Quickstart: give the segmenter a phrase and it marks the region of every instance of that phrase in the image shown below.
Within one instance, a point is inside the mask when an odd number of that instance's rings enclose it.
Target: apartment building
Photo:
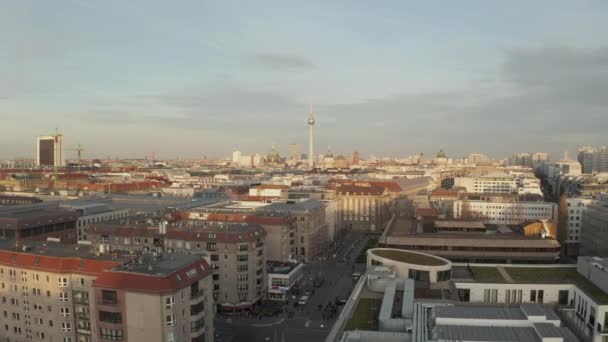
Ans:
[[[261,299],[265,296],[267,286],[266,267],[265,239],[267,235],[262,227],[245,223],[216,223],[196,228],[191,226],[187,229],[168,229],[164,237],[164,245],[167,251],[178,253],[205,253],[209,255],[212,271],[213,295],[219,312],[238,312],[249,310]]]
[[[318,200],[309,199],[300,201],[293,201],[289,200],[280,202],[275,202],[266,206],[258,208],[257,212],[262,214],[279,213],[287,213],[294,217],[296,221],[295,242],[295,253],[292,258],[306,262],[310,262],[322,257],[326,253],[326,249],[328,242],[328,236],[325,209],[325,204]]]
[[[163,251],[170,254],[192,254],[208,256],[212,271],[212,292],[219,311],[228,312],[250,310],[265,294],[267,285],[265,264],[266,260],[265,241],[267,234],[261,226],[242,222],[226,222],[191,220],[187,221],[168,222],[162,221],[157,225],[149,222],[131,223],[123,225],[102,223],[93,225],[88,234],[93,246],[112,251],[140,252],[144,251],[159,252]]]
[[[273,261],[285,261],[292,258],[295,253],[296,218],[290,214],[285,212],[275,212],[267,211],[263,213],[256,213],[250,202],[241,202],[242,206],[233,202],[227,202],[217,205],[215,205],[211,208],[200,208],[193,210],[176,213],[175,216],[181,219],[206,221],[215,222],[244,222],[261,226],[266,232],[265,246],[267,259]]]
[[[71,246],[50,242],[32,242],[17,251],[12,241],[0,241],[0,313],[2,320],[0,327],[0,337],[7,341],[23,341],[30,340],[76,342],[115,341],[213,341],[213,299],[211,295],[211,268],[203,258],[191,255],[111,254],[92,249],[86,245]]]
[[[457,200],[453,202],[453,218],[460,219],[475,220],[490,224],[497,224],[516,225],[524,222],[548,219],[556,222],[558,217],[558,209],[557,204],[549,202],[544,202],[541,198],[533,196],[520,196],[470,195],[465,199]]]

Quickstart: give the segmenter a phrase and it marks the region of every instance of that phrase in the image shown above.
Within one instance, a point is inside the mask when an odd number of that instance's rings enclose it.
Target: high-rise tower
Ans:
[[[310,110],[310,115],[308,120],[309,132],[309,148],[308,161],[309,167],[311,170],[314,166],[314,131],[314,123],[315,125],[314,113],[312,109],[312,105],[311,103]]]

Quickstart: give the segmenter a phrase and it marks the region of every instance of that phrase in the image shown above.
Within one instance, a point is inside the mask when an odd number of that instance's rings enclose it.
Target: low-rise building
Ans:
[[[268,268],[267,272],[268,276],[268,300],[278,300],[282,301],[286,300],[293,289],[299,285],[304,273],[303,264],[292,262],[268,262]]]
[[[68,209],[60,208],[58,204],[54,203],[36,203],[22,206],[0,208],[0,239],[5,240],[15,240],[19,243],[23,240],[45,240],[48,238],[56,238],[66,243],[75,243],[77,239],[76,223],[78,218],[77,212]]]

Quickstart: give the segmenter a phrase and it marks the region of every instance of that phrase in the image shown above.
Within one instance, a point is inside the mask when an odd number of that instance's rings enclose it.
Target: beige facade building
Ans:
[[[213,341],[213,299],[211,293],[211,269],[207,262],[199,256],[189,255],[169,256],[146,254],[121,255],[117,253],[110,254],[92,250],[87,245],[69,246],[52,243],[32,243],[22,250],[15,251],[12,243],[2,242],[0,246],[0,313],[2,320],[0,335],[4,341],[24,341],[29,340],[75,342],[106,341]]]
[[[381,232],[385,225],[391,217],[391,205],[393,198],[386,187],[379,186],[375,186],[365,182],[359,182],[359,183],[339,185],[336,189],[336,194],[339,201],[339,222],[347,229],[371,232]]]
[[[196,254],[209,256],[212,273],[213,296],[219,310],[226,312],[248,310],[262,298],[266,291],[266,258],[265,241],[267,234],[261,226],[242,222],[233,222],[189,220],[169,223],[162,222],[157,225],[146,222],[123,225],[98,224],[91,227],[88,235],[94,245],[114,251],[164,251],[171,254]]]
[[[289,200],[280,202],[276,202],[258,209],[258,212],[262,214],[279,213],[285,213],[289,214],[295,218],[296,225],[295,238],[295,253],[292,258],[302,261],[310,262],[322,257],[326,251],[329,239],[325,213],[326,207],[324,203],[318,200],[309,199],[301,201],[293,201]]]

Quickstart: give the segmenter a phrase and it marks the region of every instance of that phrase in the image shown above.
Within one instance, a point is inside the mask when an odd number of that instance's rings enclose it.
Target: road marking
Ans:
[[[263,324],[251,324],[252,327],[268,327],[276,325],[278,325],[284,322],[286,320],[283,318],[278,321],[273,323]]]
[[[305,323],[305,327],[308,328],[310,326],[311,320],[307,320]]]

